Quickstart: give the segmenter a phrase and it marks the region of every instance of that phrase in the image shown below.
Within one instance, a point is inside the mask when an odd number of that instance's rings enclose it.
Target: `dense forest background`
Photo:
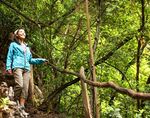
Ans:
[[[33,57],[42,57],[49,60],[49,65],[38,65],[34,66],[34,78],[35,84],[42,90],[44,97],[44,101],[36,106],[48,112],[52,111],[64,113],[66,114],[67,118],[84,118],[84,111],[80,80],[74,73],[78,73],[82,65],[85,69],[85,74],[87,79],[90,79],[90,60],[89,51],[88,32],[85,2],[84,0],[11,0],[0,0],[0,59],[5,60],[8,46],[10,42],[9,38],[9,34],[19,28],[24,27],[27,34],[27,37],[26,41],[31,48]],[[105,82],[112,81],[121,87],[131,89],[137,92],[141,92],[146,93],[150,92],[150,23],[150,0],[89,0],[88,7],[90,19],[90,29],[96,74],[96,78],[98,82]],[[110,117],[117,118],[150,118],[150,101],[141,99],[134,99],[127,95],[121,94],[117,91],[111,88],[97,88],[97,95],[100,114],[101,118],[106,118]],[[89,98],[92,102],[92,93],[91,86],[87,85]]]

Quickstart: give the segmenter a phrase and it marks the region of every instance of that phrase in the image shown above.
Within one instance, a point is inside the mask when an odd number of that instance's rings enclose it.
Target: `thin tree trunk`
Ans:
[[[86,118],[92,118],[91,110],[89,101],[89,97],[87,91],[87,87],[86,82],[85,84],[82,78],[81,81],[82,92],[83,104],[84,102],[83,106],[84,104],[85,114]],[[80,72],[80,76],[84,78],[85,79],[86,78],[84,73],[84,69],[85,68],[81,67]]]
[[[139,92],[139,78],[140,64],[140,38],[138,41],[137,55],[136,68],[136,91]],[[140,100],[137,100],[137,110],[141,109],[140,108]]]
[[[96,75],[94,61],[93,51],[91,39],[90,23],[90,20],[88,10],[88,0],[86,0],[85,4],[86,2],[86,9],[87,23],[88,37],[89,44],[90,54],[90,62],[91,76],[93,81],[95,82],[96,80]],[[93,93],[94,107],[95,111],[93,112],[96,113],[92,115],[95,116],[93,117],[100,118],[99,109],[98,105],[97,92],[97,88],[95,87],[93,87]]]
[[[136,88],[137,92],[139,92],[139,80],[140,66],[140,60],[141,54],[140,53],[142,46],[143,48],[144,34],[144,27],[145,23],[144,8],[145,8],[144,5],[145,1],[143,0],[141,0],[141,6],[142,4],[141,11],[142,15],[141,18],[141,22],[140,31],[141,35],[139,39],[138,40],[137,55],[136,68],[137,68],[136,72],[137,70],[136,75],[136,85],[137,83]],[[137,110],[141,109],[140,108],[140,100],[137,100]]]

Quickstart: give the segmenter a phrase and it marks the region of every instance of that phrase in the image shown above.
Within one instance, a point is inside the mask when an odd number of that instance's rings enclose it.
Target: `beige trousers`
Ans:
[[[26,99],[27,99],[28,95],[29,82],[30,78],[30,71],[18,68],[17,68],[13,70],[14,80],[15,78],[15,85],[16,83],[14,90],[14,96],[15,100],[19,100],[21,98],[19,97]]]

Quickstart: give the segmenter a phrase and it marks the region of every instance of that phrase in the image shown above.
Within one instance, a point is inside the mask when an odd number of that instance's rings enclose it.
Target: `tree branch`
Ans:
[[[120,48],[134,37],[127,37],[122,41],[114,48],[110,51],[104,56],[95,62],[95,66],[99,64],[104,62],[105,61],[114,54],[114,52]],[[133,34],[132,33],[132,35],[133,35]]]
[[[129,89],[121,87],[118,85],[112,82],[94,82],[86,79],[85,76],[81,75],[80,74],[80,79],[81,79],[86,83],[92,86],[104,88],[111,88],[122,94],[125,94],[135,99],[137,99],[150,100],[150,93],[135,92],[134,90]],[[84,75],[84,69],[85,68],[81,67],[81,70]]]
[[[127,82],[130,88],[132,89],[132,87],[127,78],[124,72],[123,72],[118,68],[106,62],[105,61],[106,64],[112,67],[118,71],[119,71],[122,76],[122,78],[124,78]]]
[[[70,74],[75,76],[79,77],[79,74],[74,72],[69,71],[64,69],[61,69],[50,63],[47,64],[53,67],[51,68],[53,68],[62,73]]]
[[[39,23],[26,16],[26,15],[22,13],[15,8],[13,7],[8,3],[3,0],[0,0],[1,3],[13,10],[18,14],[22,16],[23,17],[37,26],[40,26]],[[40,22],[40,24],[41,24],[41,23]]]
[[[27,20],[39,27],[48,27],[62,18],[67,16],[70,15],[74,10],[75,12],[76,6],[69,10],[68,11],[70,12],[67,12],[61,16],[52,21],[48,23],[37,22],[32,19],[28,17],[24,14],[22,13],[18,10],[12,6],[7,2],[3,1],[5,0],[0,0],[1,3],[14,11],[18,14],[23,17]],[[82,0],[79,5],[83,2]]]

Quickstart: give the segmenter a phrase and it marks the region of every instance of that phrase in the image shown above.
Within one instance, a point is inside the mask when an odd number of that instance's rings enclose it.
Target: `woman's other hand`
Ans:
[[[11,75],[12,74],[12,70],[10,69],[11,70],[7,70],[7,73]]]

